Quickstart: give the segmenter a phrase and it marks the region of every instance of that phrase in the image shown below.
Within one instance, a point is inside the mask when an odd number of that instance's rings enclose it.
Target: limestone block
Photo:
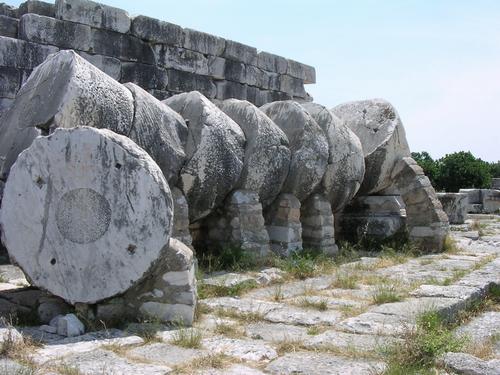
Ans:
[[[326,171],[328,159],[328,145],[327,140],[322,130],[314,120],[298,103],[291,101],[281,101],[267,104],[261,107],[261,110],[282,129],[288,138],[290,145],[290,150],[292,154],[289,173],[282,189],[282,193],[289,193],[294,195],[301,201],[305,200],[317,187],[320,183]]]
[[[57,327],[57,334],[63,336],[70,337],[79,336],[85,333],[85,328],[82,322],[73,314],[66,314],[68,315],[58,317],[56,321],[54,322]]]
[[[290,151],[288,147],[289,142],[285,134],[274,122],[255,106],[248,102],[235,99],[230,99],[221,103],[219,107],[239,125],[245,135],[246,141],[244,165],[238,185],[238,189],[250,190],[256,192],[263,207],[267,207],[278,195],[288,174],[290,159]]]
[[[124,87],[72,51],[62,51],[51,56],[42,64],[35,69],[26,83],[22,86],[14,103],[2,118],[3,125],[0,129],[0,177],[5,179],[18,154],[30,145],[34,138],[42,133],[47,134],[52,128],[59,127],[91,126],[110,129],[120,134],[129,134],[132,123],[134,110],[132,93]]]
[[[169,46],[162,44],[156,44],[153,48],[156,58],[157,64],[166,68],[172,68],[178,70],[204,75],[208,75],[209,73],[208,59],[202,54],[198,52],[182,48],[182,47]]]
[[[305,83],[308,84],[316,83],[316,75],[314,67],[294,61],[295,60],[288,59],[287,69],[286,74],[299,79]]]
[[[173,226],[172,237],[180,241],[184,244],[191,248],[192,248],[192,238],[189,229],[189,209],[187,201],[184,195],[180,189],[176,187],[171,188],[174,206],[174,213]]]
[[[251,65],[247,65],[246,68],[245,79],[245,83],[251,86],[255,86],[264,89],[270,89],[271,74],[257,67]],[[273,84],[275,83],[273,80]],[[279,90],[279,85],[278,88]]]
[[[443,209],[448,216],[450,224],[463,224],[467,216],[468,200],[467,194],[463,193],[437,193],[437,196],[443,207]]]
[[[136,36],[141,39],[157,43],[163,43],[171,45],[180,46],[182,45],[184,38],[184,33],[182,27],[171,23],[140,15],[133,18],[131,28],[131,34]]]
[[[160,169],[150,156],[129,139],[105,129],[79,127],[68,129],[58,129],[49,136],[37,138],[29,148],[21,154],[12,168],[6,184],[0,218],[3,240],[13,261],[21,267],[33,284],[73,304],[79,302],[91,304],[124,292],[147,276],[152,268],[166,256],[171,229],[173,205],[170,190]],[[30,228],[29,232],[19,228]]]
[[[19,9],[12,6],[4,3],[0,3],[0,15],[3,15],[8,17],[17,18],[19,17],[18,13]]]
[[[69,21],[88,25],[97,28],[107,29],[126,34],[130,29],[131,21],[126,11],[99,3],[87,0],[56,0],[56,18]]]
[[[101,29],[92,29],[92,36],[91,44],[92,52],[96,54],[104,55],[118,58],[123,61],[135,61],[151,65],[155,64],[155,58],[151,46],[134,36]]]
[[[102,71],[108,75],[115,80],[119,81],[121,77],[121,63],[119,59],[107,56],[90,54],[85,52],[78,52],[78,54]]]
[[[222,56],[228,59],[242,62],[248,65],[257,65],[257,49],[253,47],[248,46],[241,43],[229,40],[226,40],[225,48]]]
[[[25,14],[20,18],[19,29],[19,38],[31,42],[54,45],[60,48],[68,48],[83,51],[89,51],[91,46],[91,28],[88,26],[65,21],[58,20],[50,17],[42,16],[35,14]]]
[[[0,36],[0,66],[4,66],[28,69],[33,69],[44,61],[49,55],[58,51],[58,47],[48,46],[26,42],[22,40]]]
[[[335,243],[334,232],[334,218],[329,201],[323,196],[319,194],[313,194],[301,204],[300,220],[302,225],[302,240],[304,248],[318,250],[328,255],[332,256],[338,252],[338,248]]]
[[[462,193],[467,194],[468,198],[468,203],[471,204],[482,204],[482,198],[481,189],[460,189],[458,193]]]
[[[0,66],[0,97],[14,99],[20,86],[21,78],[21,70],[17,68],[13,67],[8,67]]]
[[[322,191],[330,201],[334,213],[341,211],[344,206],[350,202],[360,187],[364,177],[365,171],[365,164],[363,152],[360,140],[342,121],[325,107],[315,103],[303,103],[302,106],[313,118],[321,128],[325,134],[328,142],[329,151],[328,164],[320,186]]]
[[[208,98],[215,98],[216,94],[216,86],[209,77],[204,76],[172,69],[168,69],[168,81],[169,79],[168,89],[169,91],[178,92],[178,93],[183,92],[198,91]]]
[[[258,107],[259,107],[267,103],[266,99],[268,98],[268,91],[266,90],[262,90],[256,87],[248,86],[247,85],[246,96],[246,100]]]
[[[224,66],[224,79],[235,82],[244,83],[246,82],[246,69],[245,64],[235,61],[226,59]]]
[[[277,73],[281,74],[285,74],[287,71],[288,63],[287,59],[283,58],[283,57],[266,52],[259,52],[257,59],[257,67],[268,71]]]
[[[168,75],[167,71],[154,65],[144,64],[132,62],[123,62],[121,65],[121,82],[131,82],[136,84],[145,89],[156,89],[163,90],[168,87]]]
[[[265,222],[270,241],[270,246],[272,251],[280,255],[289,256],[294,252],[302,250],[302,228],[300,220],[300,211],[301,205],[299,200],[294,196],[290,194],[280,194],[272,204],[265,212]]]
[[[491,188],[496,190],[500,190],[500,178],[492,178],[492,181]]]
[[[392,186],[391,173],[397,162],[404,157],[410,157],[410,152],[402,123],[394,107],[388,102],[382,99],[373,99],[341,104],[332,109],[333,113],[343,120],[347,125],[360,139],[365,157],[366,173],[359,193],[365,195],[378,193]]]
[[[243,100],[247,100],[247,93],[248,87],[245,85],[240,83],[229,81],[217,81],[216,84],[217,91],[216,92],[216,98],[220,100],[224,100],[232,98]]]
[[[482,196],[483,212],[486,213],[499,213],[500,211],[500,190],[486,189],[482,189],[481,192]]]
[[[193,322],[197,299],[195,269],[193,253],[187,246],[177,239],[171,238],[166,255],[161,262],[158,262],[151,276],[127,292],[123,297],[124,301],[146,317],[159,319],[164,322],[181,322],[189,327]]]
[[[170,186],[174,186],[177,182],[180,171],[185,161],[186,156],[184,150],[188,134],[188,129],[182,117],[165,104],[156,99],[138,86],[132,83],[128,83],[124,85],[132,93],[134,100],[134,116],[132,126],[128,136],[149,154],[158,165]]]
[[[19,20],[15,18],[2,15],[0,15],[0,36],[4,36],[13,38],[17,38],[18,32],[18,28]]]
[[[184,32],[184,40],[183,47],[192,50],[200,52],[204,54],[212,55],[217,56],[221,56],[224,51],[225,47],[225,40],[219,37],[209,34],[191,29],[185,27]]]
[[[194,91],[173,96],[164,102],[181,115],[184,119],[189,120],[188,127],[189,134],[185,150],[187,161],[181,171],[180,187],[185,195],[190,209],[190,221],[193,222],[207,216],[213,209],[221,204],[229,192],[235,188],[240,176],[243,165],[243,160],[245,137],[239,126],[199,92]]]
[[[55,18],[55,8],[54,4],[41,1],[33,0],[29,0],[20,4],[18,12],[18,16],[20,17],[25,14],[29,13]]]
[[[225,65],[226,59],[216,56],[209,56],[207,57],[208,67],[208,75],[209,75],[215,79],[220,79],[220,80],[225,78]]]
[[[266,102],[269,103],[277,101],[281,101],[290,100],[292,99],[292,95],[288,93],[279,91],[268,91],[269,95],[266,99]]]
[[[306,93],[303,85],[303,81],[297,78],[286,75],[280,75],[279,79],[280,81],[280,91],[285,92],[289,94],[294,97],[306,98]]]

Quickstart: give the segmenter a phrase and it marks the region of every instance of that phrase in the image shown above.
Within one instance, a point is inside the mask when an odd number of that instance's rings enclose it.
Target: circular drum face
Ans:
[[[68,129],[58,129],[50,136],[37,138],[30,147],[22,153],[12,168],[5,188],[0,218],[5,242],[10,254],[27,275],[33,284],[63,298],[69,302],[94,303],[124,292],[147,275],[154,263],[161,258],[168,246],[172,219],[172,202],[170,190],[158,166],[144,151],[131,141],[110,131],[83,127]]]

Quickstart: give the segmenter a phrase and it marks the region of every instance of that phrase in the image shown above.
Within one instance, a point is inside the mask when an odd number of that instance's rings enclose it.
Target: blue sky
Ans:
[[[132,15],[143,14],[218,35],[315,66],[317,73],[317,84],[305,86],[318,103],[331,107],[346,101],[382,97],[392,102],[398,110],[405,126],[412,151],[428,150],[434,158],[460,150],[469,150],[477,156],[489,161],[500,160],[500,1],[472,0],[362,0],[354,1],[302,0],[269,0],[265,1],[207,0],[162,1],[158,0],[105,0],[104,3],[125,9]],[[20,1],[6,1],[16,6]]]

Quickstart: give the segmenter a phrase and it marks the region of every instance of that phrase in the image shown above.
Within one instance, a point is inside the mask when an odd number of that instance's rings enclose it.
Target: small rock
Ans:
[[[64,316],[57,319],[57,333],[63,336],[70,337],[82,335],[85,331],[85,328],[82,322],[73,314],[68,314]]]
[[[40,330],[48,333],[55,334],[57,333],[57,327],[52,326],[48,325],[43,325],[39,327]]]

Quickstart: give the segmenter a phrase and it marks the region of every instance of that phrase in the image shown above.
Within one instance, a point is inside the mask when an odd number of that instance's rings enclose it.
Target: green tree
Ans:
[[[492,178],[500,178],[500,161],[496,161],[498,162],[493,162],[489,163],[490,169],[490,173]]]
[[[437,179],[437,184],[440,188],[450,192],[457,192],[461,188],[488,188],[491,183],[491,169],[490,164],[478,158],[474,157],[471,152],[461,151],[446,155],[438,161],[438,167],[439,171]]]
[[[424,151],[420,152],[411,152],[412,157],[423,170],[425,174],[430,180],[432,184],[435,188],[439,188],[437,185],[437,181],[438,177],[439,169],[438,163],[432,158],[428,152]]]

